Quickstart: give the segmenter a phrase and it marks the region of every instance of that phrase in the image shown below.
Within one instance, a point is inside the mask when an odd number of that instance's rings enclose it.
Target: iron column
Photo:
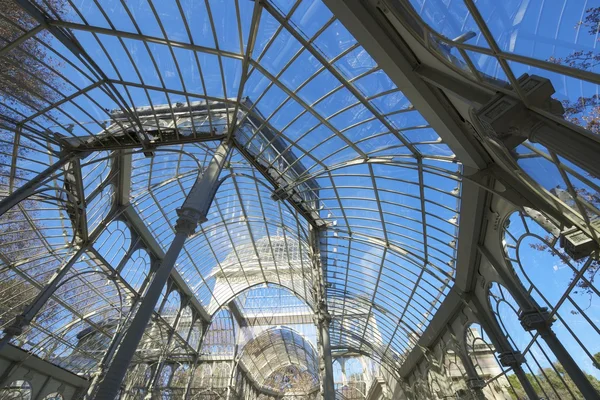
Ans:
[[[177,210],[178,218],[175,228],[175,236],[161,264],[158,268],[144,298],[141,302],[138,310],[119,347],[103,380],[100,384],[95,398],[101,400],[105,399],[110,400],[114,399],[118,392],[122,381],[150,319],[153,314],[155,306],[187,238],[194,232],[198,224],[206,221],[206,217],[219,185],[219,176],[230,151],[230,146],[228,142],[223,142],[217,149],[209,165],[201,176],[195,182],[181,208]]]

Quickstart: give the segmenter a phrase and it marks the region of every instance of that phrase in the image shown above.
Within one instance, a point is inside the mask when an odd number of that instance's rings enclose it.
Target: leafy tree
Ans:
[[[527,373],[526,375],[539,397],[548,400],[557,400],[574,398],[578,400],[583,400],[585,399],[560,363],[554,362],[553,367],[543,368],[536,374]],[[528,398],[521,384],[516,375],[509,375],[508,379],[514,391],[511,390],[511,398],[520,400]],[[586,374],[586,376],[598,393],[600,393],[600,381],[591,375]],[[600,352],[596,354],[600,356]]]
[[[510,389],[507,391],[511,394],[511,398],[520,400],[523,399],[527,399],[527,395],[524,390],[521,384],[516,375],[512,374],[507,377],[510,385]]]

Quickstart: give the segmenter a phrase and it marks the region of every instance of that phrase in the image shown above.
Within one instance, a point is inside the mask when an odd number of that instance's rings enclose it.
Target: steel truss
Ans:
[[[15,0],[36,23],[26,27],[13,22],[21,34],[0,50],[3,60],[34,40],[83,77],[85,85],[33,54],[26,54],[65,83],[63,89],[46,83],[55,97],[32,105],[24,97],[5,107],[0,126],[12,135],[10,161],[2,161],[0,223],[7,227],[0,251],[0,280],[7,298],[23,290],[22,304],[2,306],[1,385],[45,379],[33,392],[37,398],[55,391],[69,398],[135,398],[165,393],[180,398],[337,398],[361,391],[348,383],[346,361],[355,361],[355,373],[370,380],[357,398],[442,398],[469,393],[475,398],[526,394],[531,400],[566,390],[572,397],[600,398],[594,379],[569,349],[574,347],[592,361],[594,352],[568,323],[561,305],[570,304],[596,334],[600,328],[576,300],[576,287],[585,287],[593,300],[600,295],[593,282],[599,238],[599,207],[588,193],[597,191],[599,136],[563,119],[564,107],[551,98],[554,82],[535,74],[515,75],[515,62],[594,85],[600,83],[598,73],[506,50],[494,35],[481,6],[470,0],[461,2],[478,31],[478,44],[467,43],[470,31],[452,41],[427,20],[428,0],[418,8],[406,1],[323,0],[331,15],[313,29],[294,17],[306,2],[298,0],[286,10],[270,1],[256,1],[249,7],[233,0],[241,49],[219,44],[215,10],[205,3],[214,46],[196,44],[180,0],[172,0],[186,33],[174,39],[152,0],[147,11],[159,28],[150,33],[134,22],[130,31],[89,22],[71,1],[67,6],[78,18],[76,23],[29,0]],[[519,249],[529,237],[573,271],[573,276],[556,301],[532,281]],[[557,169],[561,187],[550,188],[522,165],[534,157]],[[319,39],[337,24],[344,24],[352,40],[333,55]],[[126,77],[102,41],[109,36],[122,48],[134,71]],[[158,47],[171,54],[178,86],[162,76]],[[187,53],[202,83],[192,89],[176,53]],[[360,52],[373,63],[351,72],[340,65]],[[507,331],[502,305],[511,306],[523,331]],[[149,66],[136,65],[126,42],[149,53]],[[493,58],[499,64],[493,77],[475,61],[477,55]],[[375,94],[367,91],[377,74],[385,74],[391,85]],[[261,296],[289,302],[285,313],[263,299],[258,312],[251,307]],[[286,74],[299,72],[298,63],[308,69],[314,67],[303,81],[292,84]],[[581,255],[564,243],[574,237],[586,239]],[[229,62],[239,66],[239,83],[231,91]],[[390,96],[407,96],[410,106],[382,104]],[[312,100],[306,90],[316,81],[326,89]],[[280,38],[299,48],[293,52],[277,46]],[[274,25],[272,37],[260,37],[264,24]],[[156,72],[159,84],[143,76],[145,67]],[[215,57],[214,71],[207,71],[205,57]],[[270,48],[282,53],[282,65],[273,60]],[[281,382],[306,379],[300,389]],[[62,55],[51,47],[56,41],[70,53]],[[275,104],[268,103],[275,92],[282,98]],[[551,373],[559,375],[559,383],[549,382]],[[249,10],[248,28],[240,21]],[[23,238],[14,236],[15,220]],[[516,345],[516,334],[529,339]],[[221,87],[210,92],[211,79]],[[44,376],[41,365],[53,365]]]

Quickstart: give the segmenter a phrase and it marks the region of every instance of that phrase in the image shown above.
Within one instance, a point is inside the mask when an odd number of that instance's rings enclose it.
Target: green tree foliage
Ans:
[[[560,363],[556,362],[553,367],[543,368],[536,374],[526,374],[536,393],[540,399],[551,400],[572,399],[583,400],[585,399]],[[516,375],[509,375],[508,379],[514,391],[511,389],[511,397],[516,400],[529,399]],[[600,381],[591,375],[585,374],[595,389],[600,393]],[[596,354],[600,356],[600,352]]]

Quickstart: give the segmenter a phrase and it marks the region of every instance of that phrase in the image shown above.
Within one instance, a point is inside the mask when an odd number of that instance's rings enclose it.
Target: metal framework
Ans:
[[[568,0],[553,2],[470,0],[144,0],[138,1],[0,0],[0,399],[448,399],[600,399],[600,292],[594,279],[600,267],[600,124],[598,31],[600,6]]]

